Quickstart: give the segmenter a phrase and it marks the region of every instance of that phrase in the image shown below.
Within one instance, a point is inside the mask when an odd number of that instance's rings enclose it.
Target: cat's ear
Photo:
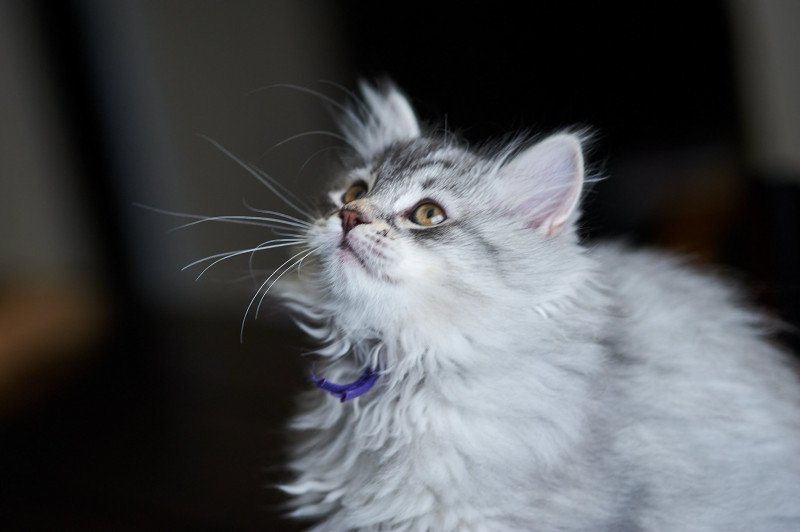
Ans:
[[[421,129],[415,113],[406,96],[391,81],[385,81],[378,85],[372,85],[363,81],[359,85],[362,98],[361,105],[353,109],[341,122],[341,128],[349,144],[365,157],[371,156],[395,142],[416,138],[421,135]]]
[[[525,218],[531,227],[548,235],[556,235],[564,230],[572,220],[578,206],[584,181],[584,164],[581,137],[573,134],[562,133],[551,136],[515,155],[500,168],[497,182],[504,205],[517,215]]]

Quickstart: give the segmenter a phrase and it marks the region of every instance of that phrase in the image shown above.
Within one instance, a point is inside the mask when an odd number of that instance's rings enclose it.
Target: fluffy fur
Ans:
[[[306,394],[301,413],[290,425],[299,437],[290,466],[296,479],[282,488],[293,496],[294,517],[313,519],[315,530],[688,530],[701,531],[800,530],[800,389],[784,355],[764,338],[764,319],[741,305],[734,290],[668,256],[610,245],[587,247],[578,244],[574,228],[584,177],[581,135],[565,132],[532,144],[521,141],[489,149],[469,150],[452,137],[425,134],[406,98],[393,86],[362,86],[363,101],[343,115],[342,130],[355,154],[336,173],[324,211],[305,234],[309,252],[298,281],[282,286],[282,294],[303,329],[321,342],[317,372],[334,381],[352,381],[365,366],[379,369],[382,375],[373,391],[344,404],[316,389]],[[366,195],[347,205],[362,221],[345,234],[340,217],[343,192],[359,180],[368,187]],[[434,200],[448,215],[443,224],[418,226],[408,216],[421,200]]]

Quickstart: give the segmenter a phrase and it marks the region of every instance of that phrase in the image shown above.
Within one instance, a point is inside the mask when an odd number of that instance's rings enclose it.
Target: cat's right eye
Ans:
[[[361,198],[367,193],[367,186],[364,182],[360,181],[350,186],[347,190],[342,196],[342,201],[344,205]]]
[[[429,200],[418,205],[411,214],[409,218],[411,221],[419,225],[426,226],[431,226],[440,224],[445,221],[447,217],[443,209],[437,204]]]

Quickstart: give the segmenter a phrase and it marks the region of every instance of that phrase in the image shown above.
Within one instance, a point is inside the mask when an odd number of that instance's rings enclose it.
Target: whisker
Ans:
[[[280,216],[308,227],[314,225],[308,222],[281,212],[257,208],[251,205],[246,199],[247,198],[242,198],[242,202],[245,207],[250,211],[269,215]]]
[[[244,327],[251,308],[255,302],[262,290],[270,281],[275,275],[280,270],[287,264],[294,260],[299,256],[307,252],[307,250],[302,250],[285,261],[275,269],[259,287],[246,308],[242,321],[240,332],[240,342],[243,342]],[[320,248],[316,248],[309,253],[315,251]]]
[[[272,249],[280,247],[286,247],[303,243],[298,239],[281,239],[279,240],[273,240],[265,242],[253,248],[249,248],[244,250],[239,250],[220,253],[204,257],[184,266],[181,270],[182,271],[207,261],[212,260],[213,262],[202,270],[195,280],[198,280],[209,269],[218,263],[240,255],[257,251]]]
[[[223,281],[220,282],[227,285],[233,285],[241,283],[244,281],[252,280],[252,275],[249,271],[247,274],[241,275],[237,277],[227,278]],[[254,270],[257,271],[259,270]]]
[[[307,211],[314,211],[310,204],[305,201],[279,182],[279,181],[273,178],[254,164],[249,164],[250,167],[264,179],[269,182],[286,196],[291,199]]]
[[[363,120],[351,106],[345,105],[337,101],[331,97],[319,91],[310,88],[292,84],[275,84],[252,91],[247,95],[266,89],[280,87],[287,88],[311,95],[320,99],[333,107],[347,117],[350,122],[354,124],[362,124]],[[338,88],[348,94],[359,107],[362,113],[366,116],[371,116],[371,111],[360,98],[342,86],[328,81],[320,80],[320,83],[327,84]],[[350,148],[355,150],[355,147],[344,137],[341,138]]]
[[[349,97],[351,101],[355,102],[362,110],[367,111],[369,110],[362,100],[351,90],[344,86],[334,81],[321,79],[322,80],[318,80],[319,83],[333,87],[337,89]],[[340,109],[346,106],[340,105],[336,106]]]
[[[287,245],[291,245],[296,242],[298,243],[303,242],[299,239],[278,239],[267,241],[253,248],[249,248],[245,250],[236,250],[223,252],[211,255],[197,260],[181,268],[181,272],[203,262],[220,257],[229,256],[240,252],[245,253],[253,250],[266,249],[261,247],[267,245],[271,245],[272,243],[283,242]]]
[[[327,151],[334,150],[342,150],[343,148],[339,146],[329,146],[319,150],[306,159],[306,160],[300,167],[297,174],[300,175],[309,163],[315,158],[321,154]]]
[[[263,247],[251,250],[244,250],[240,253],[238,252],[234,254],[218,259],[210,264],[204,268],[196,278],[195,281],[197,281],[211,268],[218,263],[243,254],[248,252],[255,253],[256,251],[272,249],[278,247],[284,247],[293,245],[297,244],[287,244],[283,245]]]
[[[252,165],[243,161],[221,145],[209,137],[203,135],[199,135],[213,145],[224,154],[242,167],[283,201],[290,207],[313,222],[314,217],[308,212],[297,205],[295,202],[303,203],[298,200],[292,201],[287,196],[292,194],[285,190],[283,186],[279,184],[264,172]]]
[[[295,233],[283,230],[283,228],[279,228],[271,228],[271,232],[277,236],[288,237],[301,238],[305,239],[306,235],[299,233]]]
[[[176,231],[196,225],[208,222],[218,221],[236,223],[240,221],[247,221],[249,225],[270,226],[273,224],[281,224],[292,227],[296,227],[305,229],[311,225],[306,222],[297,222],[276,218],[236,215],[223,215],[219,216],[207,217],[175,227],[170,231]]]
[[[277,219],[270,219],[262,217],[251,217],[231,215],[219,216],[210,216],[166,210],[134,202],[134,206],[162,214],[177,217],[193,219],[198,221],[171,228],[169,232],[176,231],[197,224],[210,221],[266,227],[281,227],[274,224],[287,223],[285,220]],[[297,219],[297,223],[308,224],[299,228],[311,227],[310,223]]]
[[[260,308],[266,296],[274,284],[284,275],[289,271],[301,265],[304,259],[314,252],[320,248],[316,248],[309,251],[299,259],[294,262],[284,270],[281,274],[276,277],[263,293],[256,308],[254,320],[259,316]]]
[[[282,84],[275,84],[253,90],[247,93],[247,95],[251,95],[261,91],[273,88],[287,88],[308,94],[317,97],[331,105],[337,109],[345,113],[352,113],[352,111],[339,102],[319,91],[298,85],[280,83]]]
[[[253,249],[248,259],[248,266],[251,277],[255,283],[255,274],[253,266],[253,263],[256,252],[259,249]],[[291,245],[297,245],[305,242],[305,239],[295,238],[296,242],[295,244],[288,244]],[[276,230],[272,232],[278,233]],[[291,234],[286,236],[292,236]],[[287,239],[288,242],[291,239]]]
[[[258,177],[262,178],[262,183],[289,205],[307,218],[313,221],[314,217],[310,212],[314,210],[309,204],[298,198],[265,172],[254,165],[248,163],[247,167]],[[291,202],[286,196],[293,199]],[[284,192],[279,192],[280,189]]]
[[[197,281],[211,268],[217,263],[245,253],[250,252],[259,251],[257,250],[243,250],[243,253],[237,253],[233,255],[224,257],[219,259],[215,261],[211,264],[205,267],[195,279]],[[262,250],[270,249],[274,247],[281,247],[279,246],[274,246],[270,247],[259,248]]]
[[[314,130],[300,133],[293,135],[286,139],[275,144],[268,149],[267,153],[285,144],[294,140],[308,136],[315,135],[329,136],[350,145],[347,138],[339,134],[325,130]]]

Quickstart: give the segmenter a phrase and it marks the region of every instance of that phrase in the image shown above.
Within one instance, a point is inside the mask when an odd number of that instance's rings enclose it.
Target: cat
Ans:
[[[302,263],[300,275],[275,287],[301,328],[321,343],[311,382],[289,427],[296,438],[289,465],[293,478],[281,488],[292,497],[292,517],[311,521],[314,530],[524,530],[597,531],[648,530],[703,531],[800,530],[800,389],[788,355],[768,341],[769,320],[743,305],[735,288],[669,255],[612,244],[582,244],[575,232],[585,183],[584,134],[568,130],[533,142],[523,138],[472,150],[450,133],[422,126],[406,96],[391,82],[362,85],[358,104],[342,108],[341,133],[351,152],[334,172],[319,217],[299,225],[301,248],[281,274]]]

